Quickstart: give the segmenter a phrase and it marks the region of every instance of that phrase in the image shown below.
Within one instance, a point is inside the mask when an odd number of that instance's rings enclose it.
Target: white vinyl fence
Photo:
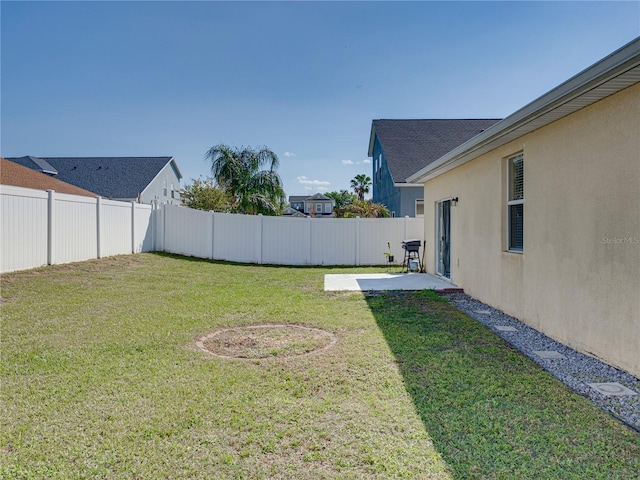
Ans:
[[[153,207],[149,205],[115,201],[2,185],[0,191],[0,251],[0,272],[7,272],[32,268],[46,265],[72,262],[120,254],[135,253],[154,250]]]
[[[397,263],[401,262],[404,254],[401,245],[402,239],[423,239],[423,218],[363,219],[329,219],[269,217],[206,212],[177,206],[165,205],[155,208],[150,205],[115,201],[3,185],[0,189],[0,251],[0,272],[7,272],[114,255],[153,251],[162,251],[201,258],[260,264],[303,265],[380,265],[387,261],[385,253],[393,254]]]
[[[424,232],[423,218],[354,219],[296,218],[256,216],[206,212],[168,205],[159,210],[157,250],[203,258],[261,264],[302,265],[379,265],[386,262],[387,242],[391,244],[391,252],[397,262],[401,262],[404,254],[400,243],[405,239],[422,239]]]

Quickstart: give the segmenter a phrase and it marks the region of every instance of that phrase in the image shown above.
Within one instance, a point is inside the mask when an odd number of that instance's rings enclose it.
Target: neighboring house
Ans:
[[[373,120],[370,137],[368,155],[372,157],[373,173],[372,179],[373,195],[373,202],[385,204],[393,216],[407,216],[414,217],[423,215],[423,184],[408,182],[407,178],[459,145],[463,143],[499,121],[498,119],[417,119],[415,120]]]
[[[409,178],[407,182],[424,184],[426,256],[427,271],[446,277],[474,297],[513,316],[561,342],[640,377],[640,37],[433,162]]]
[[[290,196],[289,198],[290,208],[302,213],[304,213],[305,200],[309,197],[307,196]]]
[[[0,184],[40,190],[53,190],[60,193],[96,197],[100,195],[62,181],[5,159],[0,158]]]
[[[333,209],[336,202],[333,199],[322,194],[317,193],[312,196],[290,196],[289,199],[290,207],[306,215],[317,217],[334,217]]]
[[[299,218],[307,218],[307,216],[303,213],[291,207],[287,207],[283,212],[282,215],[285,216]]]
[[[127,201],[135,201],[148,204],[156,200],[161,203],[180,204],[179,192],[182,175],[173,157],[38,157],[27,156],[18,158],[10,158],[11,161],[87,190],[93,191],[108,199]]]

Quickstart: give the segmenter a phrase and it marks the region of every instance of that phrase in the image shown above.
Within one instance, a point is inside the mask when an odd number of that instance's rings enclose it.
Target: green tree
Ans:
[[[390,216],[390,212],[386,206],[380,203],[375,203],[370,199],[368,200],[355,200],[353,203],[349,204],[342,208],[334,210],[336,217],[341,218],[353,218],[357,217],[366,218],[385,218]]]
[[[328,192],[323,195],[333,199],[335,202],[334,208],[343,208],[352,203],[357,199],[356,195],[352,193],[347,190],[343,189],[344,190]]]
[[[222,212],[226,212],[231,211],[232,201],[229,195],[223,190],[217,186],[213,178],[202,179],[201,177],[198,179],[192,179],[192,183],[186,186],[180,192],[182,203],[189,208],[211,211]]]
[[[232,210],[237,213],[251,214],[280,215],[284,196],[282,182],[276,171],[279,164],[277,154],[265,147],[254,149],[250,147],[233,148],[223,144],[219,144],[209,149],[206,154],[206,159],[211,162],[211,171],[214,179],[228,194],[232,200]]]
[[[358,174],[355,178],[351,180],[351,187],[354,192],[357,196],[359,201],[363,201],[365,194],[369,193],[371,184],[371,178],[365,174]]]

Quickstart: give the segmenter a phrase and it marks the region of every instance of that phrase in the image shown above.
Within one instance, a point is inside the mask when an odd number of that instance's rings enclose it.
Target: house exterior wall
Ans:
[[[603,359],[608,363],[640,377],[640,186],[640,83],[624,90],[481,156],[425,183],[425,227],[427,271],[436,272],[435,229],[437,200],[459,197],[458,204],[451,209],[451,281],[479,300],[500,309],[572,348]],[[524,153],[524,250],[522,254],[508,252],[506,242],[507,157],[520,152]]]
[[[329,216],[333,214],[333,202],[324,200],[308,200],[304,202],[304,214],[310,214],[312,213],[316,216]],[[318,211],[317,206],[321,204],[321,211]],[[328,206],[328,212],[327,209],[327,204]]]
[[[399,214],[401,216],[405,216],[416,217],[416,200],[423,200],[424,190],[422,186],[407,186],[405,187],[399,187],[400,192],[401,196],[401,206]],[[398,213],[395,214],[398,216]]]
[[[373,202],[384,204],[394,216],[399,217],[409,216],[416,217],[415,206],[415,200],[423,198],[423,189],[421,185],[396,187],[388,166],[387,161],[377,136],[374,141],[373,158],[372,164],[373,172],[372,180],[373,194]]]
[[[181,204],[179,192],[181,188],[180,183],[180,177],[177,172],[172,161],[165,165],[156,176],[149,184],[141,194],[141,203],[149,204],[156,200],[161,203],[165,203],[177,205]],[[171,185],[175,186],[172,194]],[[129,200],[136,200],[134,199],[126,199]]]
[[[386,158],[380,144],[377,134],[374,140],[372,163],[373,172],[372,179],[372,185],[373,193],[372,198],[374,203],[379,203],[384,204],[396,217],[403,216],[401,212],[402,202],[400,189],[394,186],[394,182],[389,169]]]

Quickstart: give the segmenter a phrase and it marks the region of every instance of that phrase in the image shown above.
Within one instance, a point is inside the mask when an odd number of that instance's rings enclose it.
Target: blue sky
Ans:
[[[1,2],[1,122],[0,153],[4,156],[175,156],[186,181],[210,173],[203,154],[214,144],[266,146],[278,153],[286,194],[295,195],[348,188],[350,179],[360,173],[372,174],[367,152],[372,118],[503,118],[640,35],[640,2],[114,2]]]

